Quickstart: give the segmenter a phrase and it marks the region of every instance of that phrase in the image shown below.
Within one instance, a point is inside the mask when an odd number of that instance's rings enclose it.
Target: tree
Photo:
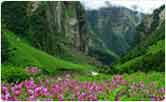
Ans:
[[[1,18],[2,16],[2,24],[4,24],[6,28],[7,29],[8,29],[22,36],[24,36],[25,32],[26,27],[27,29],[26,16],[26,10],[27,2],[19,1],[20,2],[10,1],[5,1],[4,3],[3,1],[1,8],[2,6],[1,14],[2,14]]]

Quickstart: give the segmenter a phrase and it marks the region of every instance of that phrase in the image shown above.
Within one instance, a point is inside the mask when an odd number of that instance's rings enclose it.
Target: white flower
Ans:
[[[60,80],[58,81],[62,80],[59,76],[57,79],[58,80]]]
[[[96,72],[91,72],[92,74],[92,76],[95,76],[99,74]]]

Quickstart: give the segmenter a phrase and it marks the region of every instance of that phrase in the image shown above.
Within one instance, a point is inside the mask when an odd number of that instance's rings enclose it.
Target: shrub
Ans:
[[[106,66],[103,66],[97,70],[101,73],[105,73],[110,74],[111,73],[112,74],[114,70],[108,66],[104,65]]]
[[[4,65],[3,67],[2,65],[1,71],[1,75],[2,81],[7,82],[20,82],[21,81],[29,78],[29,76],[24,69],[19,67],[15,67],[11,65]]]

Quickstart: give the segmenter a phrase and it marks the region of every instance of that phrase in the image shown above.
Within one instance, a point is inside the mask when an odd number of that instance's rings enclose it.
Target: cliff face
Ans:
[[[137,29],[139,40],[136,44],[136,46],[124,56],[121,58],[117,64],[119,68],[116,69],[128,69],[132,70],[134,69],[131,68],[136,68],[133,70],[137,70],[146,71],[146,72],[152,69],[152,70],[160,71],[164,71],[165,63],[165,58],[162,56],[165,56],[165,17],[165,13],[164,15],[165,10],[165,6],[164,5],[154,11],[153,14],[146,16],[142,22],[140,24]],[[129,64],[127,65],[127,63],[131,63]],[[127,66],[125,66],[126,63]],[[150,67],[151,69],[149,69]]]
[[[149,15],[145,15],[143,18],[142,22],[138,25],[136,29],[137,29],[137,33],[138,33],[137,37],[136,37],[138,41],[139,42],[144,39],[147,39],[145,38],[151,34],[151,33],[157,29],[159,29],[164,22],[165,24],[165,7],[164,5],[159,8],[155,10],[154,10],[153,14]]]
[[[134,40],[136,30],[135,29],[137,25],[141,22],[142,18],[143,15],[139,13],[132,11],[126,8],[120,7],[115,7],[109,6],[111,7],[102,8],[98,10],[93,10],[87,11],[87,17],[92,29],[93,29],[99,38],[101,38],[101,39],[106,47],[110,49],[119,55],[123,54],[131,47]]]
[[[80,3],[81,2],[62,2],[58,1],[56,2],[53,1],[49,2],[31,2],[29,5],[29,18],[31,23],[29,25],[29,34],[31,34],[32,38],[35,43],[35,46],[47,51],[49,53],[55,54],[53,53],[57,51],[57,50],[62,49],[66,47],[70,48],[86,53],[88,52],[88,32],[87,23],[86,23],[84,10]],[[40,23],[41,27],[36,27],[36,29],[33,28],[35,28],[34,26],[34,22],[36,22],[35,24]],[[41,31],[44,29],[46,31]],[[49,48],[44,48],[47,47]]]

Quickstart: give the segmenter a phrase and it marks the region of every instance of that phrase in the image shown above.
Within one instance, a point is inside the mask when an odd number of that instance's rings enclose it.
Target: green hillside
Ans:
[[[24,2],[8,1],[3,2],[1,6],[2,10],[1,25],[1,100],[6,101],[161,101],[165,99],[165,18],[165,5],[163,5],[159,8],[153,7],[154,10],[152,14],[141,12],[148,7],[141,7],[140,5],[134,4],[132,9],[126,6],[116,5],[109,1],[100,1],[106,6],[92,10],[84,5],[89,3],[89,1],[84,3],[80,1],[75,2],[71,1],[28,1]],[[96,7],[97,2],[94,0],[90,1],[92,2],[92,6]],[[155,2],[149,1],[149,4],[155,4]],[[138,11],[139,5],[140,6],[142,11]]]
[[[126,55],[119,60],[118,62],[113,65],[113,67],[116,71],[117,72],[121,72],[119,73],[126,72],[133,72],[138,71],[138,70],[147,72],[148,71],[153,70],[160,71],[164,71],[165,69],[165,64],[164,66],[165,61],[163,60],[165,60],[163,56],[165,56],[165,36],[164,38],[165,34],[164,33],[165,29],[164,22],[163,22],[160,27],[150,34],[147,38],[142,40],[137,46]]]
[[[27,66],[36,66],[47,72],[49,73],[47,74],[55,74],[57,71],[64,70],[62,71],[69,70],[80,72],[90,72],[94,67],[87,64],[75,64],[71,62],[67,61],[51,56],[48,54],[35,48],[34,48],[18,37],[13,33],[8,31],[9,32],[5,32],[5,35],[6,39],[9,43],[9,47],[15,49],[12,52],[12,56],[10,57],[9,58],[8,64],[12,64],[16,66],[26,67]]]

